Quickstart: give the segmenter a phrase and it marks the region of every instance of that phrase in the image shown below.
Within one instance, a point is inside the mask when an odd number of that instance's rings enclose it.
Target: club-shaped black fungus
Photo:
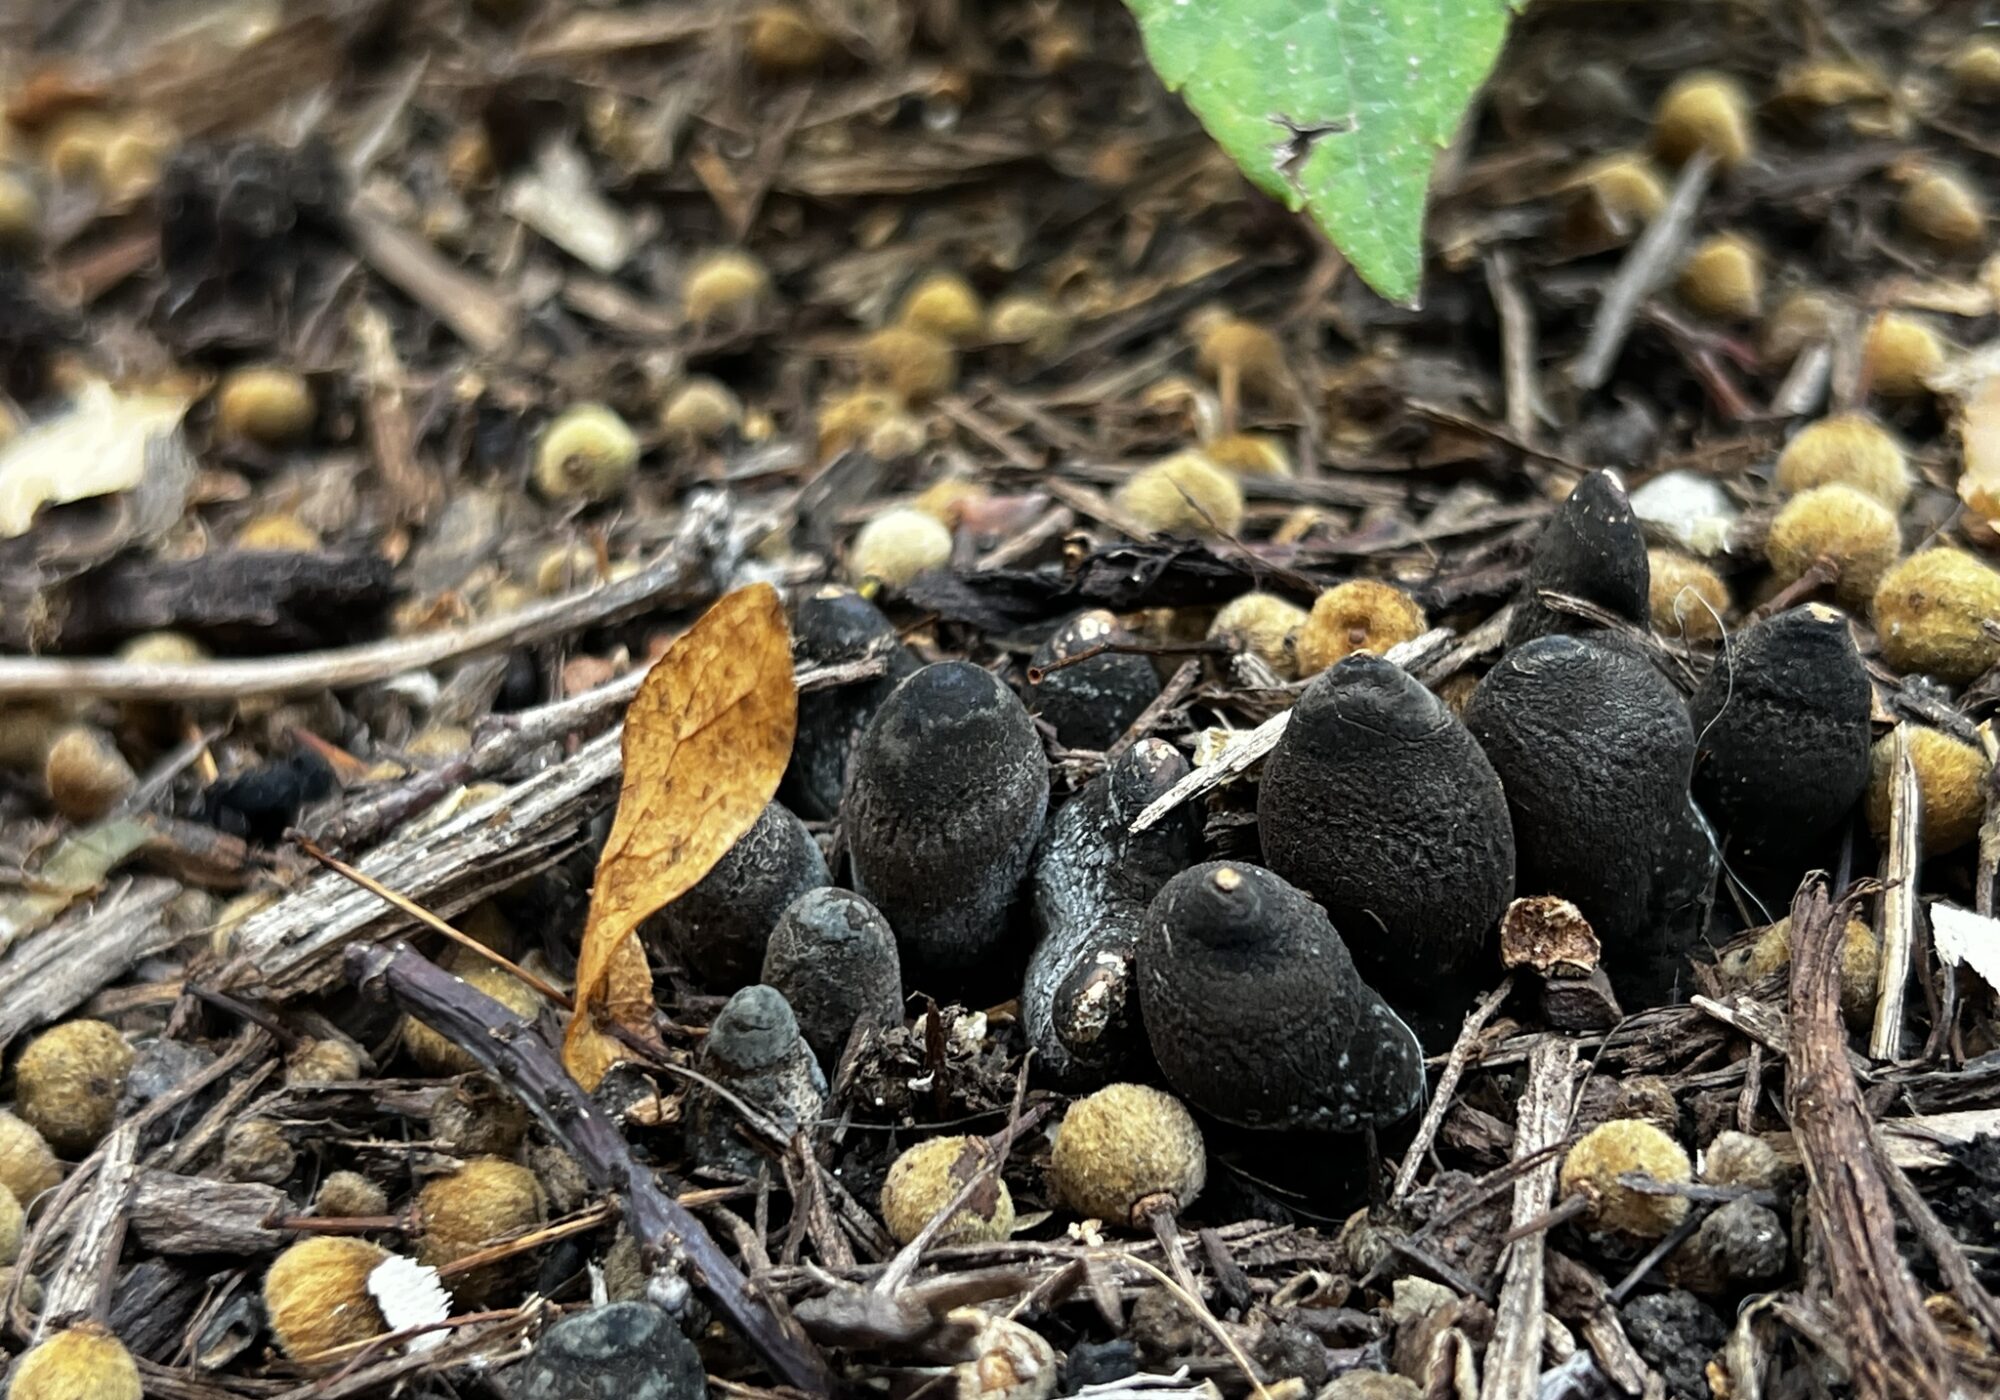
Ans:
[[[1128,652],[1092,652],[1109,644],[1128,644],[1136,640],[1107,610],[1087,610],[1067,620],[1034,652],[1030,665],[1042,678],[1030,687],[1029,709],[1053,728],[1060,743],[1067,748],[1102,751],[1114,743],[1160,691],[1160,679],[1150,657]]]
[[[694,977],[708,987],[734,991],[759,975],[770,935],[786,908],[805,892],[831,883],[824,857],[804,824],[781,804],[772,801],[749,830],[695,886],[666,907],[659,916],[660,928]]]
[[[1553,609],[1539,599],[1540,590],[1550,590],[1591,602],[1642,629],[1649,621],[1650,568],[1643,536],[1623,486],[1612,472],[1600,470],[1584,478],[1550,517],[1539,538],[1517,598],[1505,640],[1509,648],[1553,633],[1586,633],[1598,629],[1585,618]]]
[[[1513,893],[1515,857],[1513,829],[1500,780],[1472,735],[1439,698],[1399,667],[1374,655],[1354,652],[1323,672],[1306,688],[1265,768],[1258,799],[1258,826],[1266,864],[1326,908],[1364,975],[1407,1010],[1438,1010],[1450,1034],[1457,1030],[1463,997],[1439,997],[1440,986],[1488,971],[1482,957]]]
[[[1492,761],[1510,803],[1517,856],[1516,886],[1526,895],[1556,895],[1575,903],[1601,939],[1605,968],[1627,1010],[1661,1003],[1686,981],[1685,952],[1697,929],[1696,906],[1713,869],[1714,851],[1688,793],[1695,738],[1684,703],[1669,681],[1651,664],[1626,652],[1568,636],[1549,636],[1513,650],[1482,680],[1466,710],[1466,724]]]
[[[788,906],[772,933],[765,954],[761,981],[781,991],[793,1008],[803,1036],[828,1072],[837,1062],[857,1024],[892,1025],[899,1023],[902,1009],[901,969],[893,934],[886,920],[867,900],[850,891],[829,887],[809,891]]]
[[[1042,828],[1050,789],[1046,758],[1032,721],[1014,692],[978,666],[952,660],[925,667],[903,681],[879,710],[862,738],[843,810],[856,888],[882,912],[895,932],[906,978],[914,987],[936,978],[947,991],[1002,956],[1019,957],[1008,945],[1009,919]]]
[[[722,1007],[703,1042],[699,1068],[706,1077],[770,1120],[786,1138],[819,1115],[828,1085],[811,1050],[802,1039],[792,1008],[775,988],[760,984],[742,988]],[[738,1111],[727,1098],[699,1084],[690,1095],[686,1141],[693,1162],[710,1170],[746,1177],[755,1175],[761,1158],[738,1128]]]
[[[1343,1132],[1393,1124],[1411,1114],[1424,1096],[1423,1052],[1413,1032],[1362,978],[1323,908],[1281,878],[1259,866],[1211,861],[1168,880],[1152,904],[1138,956],[1140,999],[1150,1047],[1168,1082],[1188,1103],[1224,1123],[1245,1128]]]
[[[1032,875],[1032,909],[1038,942],[1028,966],[1020,1001],[1022,1021],[1039,1068],[1057,1081],[1073,1085],[1103,1083],[1129,1069],[1144,1050],[1144,1036],[1131,983],[1133,958],[1151,902],[1162,885],[1191,862],[1198,841],[1193,808],[1184,805],[1141,833],[1129,829],[1137,815],[1189,771],[1187,760],[1163,740],[1149,739],[1134,745],[1055,814],[1044,833]]]
[[[878,654],[885,659],[885,674],[849,684],[799,694],[795,746],[780,791],[781,800],[807,820],[829,820],[837,814],[845,784],[850,756],[867,724],[897,685],[920,665],[914,655],[898,639],[894,626],[875,604],[848,588],[830,585],[797,603],[792,620],[795,659],[800,663],[824,666],[853,662]]]
[[[1688,704],[1698,743],[1692,790],[1734,859],[1751,869],[1777,870],[1795,876],[1828,832],[1840,824],[1867,790],[1872,689],[1842,613],[1813,603],[1778,614],[1735,635]]]

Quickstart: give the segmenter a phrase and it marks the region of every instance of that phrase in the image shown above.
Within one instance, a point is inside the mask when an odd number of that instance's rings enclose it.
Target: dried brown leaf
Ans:
[[[653,990],[637,931],[642,921],[696,884],[752,825],[772,798],[789,758],[795,732],[796,698],[788,629],[778,595],[768,584],[756,584],[723,597],[663,654],[645,679],[626,716],[623,744],[623,782],[614,825],[600,858],[578,965],[575,1006],[565,1038],[564,1065],[585,1089],[593,1089],[610,1065],[627,1055],[609,1025],[652,1038]]]

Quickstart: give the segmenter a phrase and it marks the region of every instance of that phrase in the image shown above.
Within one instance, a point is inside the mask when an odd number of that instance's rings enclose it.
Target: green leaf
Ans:
[[[1306,207],[1370,285],[1392,300],[1414,304],[1421,279],[1423,214],[1430,169],[1498,55],[1509,17],[1505,0],[1127,0],[1139,20],[1151,62],[1169,88],[1182,91],[1197,117],[1254,182],[1295,209]]]

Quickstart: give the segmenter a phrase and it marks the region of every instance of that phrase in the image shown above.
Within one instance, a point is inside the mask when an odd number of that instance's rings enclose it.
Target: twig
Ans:
[[[1578,390],[1594,390],[1602,386],[1610,374],[1644,298],[1660,285],[1676,264],[1715,169],[1712,157],[1701,151],[1684,166],[1665,207],[1633,245],[1606,290],[1584,348],[1567,369],[1567,377]]]
[[[139,1128],[130,1121],[116,1128],[101,1148],[95,1186],[89,1198],[77,1205],[82,1218],[72,1230],[67,1251],[46,1285],[45,1298],[38,1322],[38,1335],[85,1317],[103,1319],[128,1222],[128,1209],[135,1181]]]
[[[1539,1231],[1516,1242],[1509,1257],[1488,1353],[1481,1400],[1531,1400],[1537,1394],[1545,1326],[1544,1276],[1545,1238]],[[1574,1042],[1553,1039],[1538,1046],[1531,1057],[1528,1080],[1519,1100],[1514,1155],[1517,1160],[1541,1151],[1565,1136],[1576,1060]],[[1511,1217],[1518,1227],[1543,1213],[1555,1186],[1557,1165],[1552,1156],[1516,1181]]]
[[[1886,1187],[1872,1157],[1870,1118],[1846,1059],[1845,1033],[1838,1004],[1837,976],[1847,909],[1830,904],[1823,879],[1814,875],[1801,888],[1791,910],[1793,943],[1786,1101],[1806,1171],[1811,1224],[1822,1251],[1834,1305],[1849,1329],[1852,1377],[1859,1400],[1943,1400],[1950,1394],[1952,1366],[1946,1344],[1922,1305],[1921,1293],[1896,1249],[1894,1221]]]
[[[214,660],[175,665],[116,660],[49,657],[0,657],[0,701],[86,697],[133,700],[235,700],[356,686],[497,649],[528,646],[584,628],[606,623],[677,598],[690,598],[709,589],[712,562],[722,550],[729,507],[726,493],[706,493],[689,502],[680,530],[662,553],[629,578],[527,606],[515,612],[439,632],[284,657]]]
[[[1500,319],[1506,418],[1510,431],[1523,442],[1533,439],[1542,410],[1541,397],[1535,375],[1536,325],[1532,310],[1520,286],[1510,255],[1498,248],[1486,255],[1484,266],[1486,285]]]
[[[444,935],[459,946],[504,970],[534,990],[546,1000],[566,1011],[573,1010],[573,1002],[566,993],[511,960],[460,931],[422,906],[327,853],[304,836],[295,836],[296,842],[308,856],[421,923]]]
[[[1513,989],[1512,973],[1504,977],[1501,983],[1468,1013],[1434,1089],[1431,1101],[1410,1145],[1406,1150],[1388,1198],[1389,1206],[1397,1205],[1413,1187],[1424,1157],[1449,1109],[1454,1091],[1478,1044],[1479,1035],[1487,1022]]]
[[[684,1260],[692,1283],[762,1356],[781,1380],[814,1395],[827,1395],[831,1383],[817,1351],[760,1299],[695,1218],[659,1187],[648,1168],[637,1162],[610,1119],[564,1072],[554,1053],[523,1019],[419,956],[405,943],[388,948],[362,944],[347,951],[349,977],[366,992],[385,991],[410,1012],[461,1048],[517,1096],[543,1126],[577,1160],[596,1189],[619,1191],[625,1203],[627,1226],[644,1251]]]
[[[1917,781],[1908,743],[1908,726],[1898,725],[1892,738],[1890,827],[1884,855],[1880,979],[1875,1016],[1869,1040],[1869,1054],[1877,1060],[1894,1060],[1899,1052],[1903,1026],[1904,1005],[1914,950],[1918,909],[1920,807]]]

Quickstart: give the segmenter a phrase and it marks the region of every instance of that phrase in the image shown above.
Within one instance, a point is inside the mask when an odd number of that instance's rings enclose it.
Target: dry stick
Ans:
[[[691,501],[679,532],[663,552],[630,578],[549,600],[467,626],[409,637],[289,656],[167,665],[116,660],[37,657],[0,657],[0,701],[72,697],[135,700],[234,700],[356,686],[494,650],[532,645],[587,627],[604,624],[667,601],[707,592],[711,561],[721,552],[729,497],[711,492]]]
[[[1544,1273],[1545,1236],[1535,1232],[1512,1245],[1487,1356],[1481,1400],[1532,1400],[1537,1395],[1545,1324]],[[1577,1053],[1573,1041],[1551,1040],[1537,1046],[1531,1057],[1527,1083],[1519,1100],[1514,1155],[1517,1159],[1534,1154],[1564,1138]],[[1558,1166],[1553,1156],[1516,1181],[1511,1219],[1519,1227],[1543,1214],[1554,1188]]]
[[[1871,1134],[1871,1148],[1886,1185],[1937,1264],[1938,1269],[1963,1306],[1982,1323],[1990,1337],[2000,1337],[2000,1304],[1976,1277],[1960,1245],[1894,1159],[1880,1131]]]
[[[1390,1207],[1397,1205],[1413,1187],[1424,1157],[1450,1106],[1453,1093],[1477,1046],[1479,1035],[1487,1022],[1513,989],[1512,973],[1504,977],[1500,985],[1468,1013],[1435,1087],[1431,1102],[1400,1165],[1388,1199]]]
[[[295,835],[296,842],[308,856],[428,927],[443,934],[453,942],[505,971],[534,990],[545,999],[567,1011],[575,1009],[571,998],[559,989],[496,951],[478,942],[422,906],[322,850],[309,839]],[[246,1009],[238,1014],[251,1014]]]
[[[115,1129],[102,1147],[95,1186],[88,1200],[80,1204],[81,1219],[72,1232],[67,1251],[48,1282],[37,1326],[37,1339],[47,1334],[52,1324],[61,1326],[86,1317],[103,1319],[128,1221],[128,1208],[134,1185],[139,1127],[129,1121]]]
[[[1820,1244],[1835,1309],[1847,1321],[1852,1375],[1858,1400],[1947,1400],[1953,1370],[1947,1345],[1922,1305],[1922,1293],[1896,1249],[1893,1210],[1871,1150],[1872,1124],[1846,1056],[1846,1036],[1838,1004],[1837,976],[1847,908],[1830,904],[1823,877],[1813,876],[1802,886],[1792,906],[1793,953],[1790,992],[1791,1037],[1787,1061],[1786,1103],[1806,1171],[1811,1226]]]
[[[1535,377],[1536,325],[1531,307],[1520,286],[1509,254],[1497,249],[1487,255],[1484,262],[1485,278],[1490,296],[1500,318],[1506,419],[1511,433],[1524,442],[1533,438],[1542,408],[1540,392]]]
[[[1573,387],[1585,391],[1599,389],[1608,378],[1644,298],[1664,281],[1676,264],[1713,174],[1714,160],[1707,152],[1699,152],[1684,166],[1666,206],[1634,244],[1607,288],[1583,349],[1566,371]]]
[[[751,1344],[781,1380],[814,1395],[827,1395],[831,1384],[820,1355],[796,1331],[753,1294],[745,1278],[715,1244],[699,1221],[658,1186],[649,1170],[632,1158],[629,1147],[605,1113],[563,1070],[555,1054],[525,1021],[400,943],[391,948],[357,944],[345,955],[349,976],[364,992],[389,994],[409,1012],[467,1052],[488,1073],[511,1090],[558,1142],[577,1159],[596,1190],[617,1190],[625,1201],[627,1226],[645,1252],[682,1259],[692,1283]]]
[[[1882,943],[1880,986],[1868,1053],[1877,1060],[1894,1060],[1899,1052],[1906,992],[1911,970],[1917,920],[1920,810],[1918,785],[1908,745],[1908,726],[1898,725],[1892,741],[1890,829],[1883,864]]]

